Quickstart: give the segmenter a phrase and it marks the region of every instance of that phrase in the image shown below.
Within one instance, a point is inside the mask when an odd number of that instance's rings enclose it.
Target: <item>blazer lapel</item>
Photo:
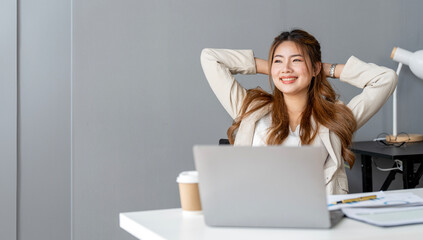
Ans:
[[[332,159],[336,160],[337,158],[332,146],[330,139],[330,133],[328,128],[324,126],[320,126],[318,135],[322,141],[329,154]]]
[[[251,146],[253,142],[253,139],[255,130],[256,122],[271,111],[271,104],[269,104],[254,112],[249,116],[246,119],[242,120],[237,132],[234,145],[247,146]]]
[[[320,125],[319,127],[319,131],[318,135],[323,143],[324,146],[328,152],[330,158],[326,160],[326,161],[324,165],[325,181],[326,184],[332,179],[333,175],[338,168],[338,162],[339,162],[332,145],[330,138],[330,132],[328,128],[324,126]],[[313,118],[312,121],[313,126],[315,126],[315,123]]]

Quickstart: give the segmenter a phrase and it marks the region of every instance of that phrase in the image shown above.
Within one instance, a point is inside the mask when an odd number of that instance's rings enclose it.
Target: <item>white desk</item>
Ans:
[[[166,239],[201,240],[214,239],[212,240],[229,239],[233,240],[240,239],[245,240],[270,239],[268,240],[277,239],[340,239],[344,240],[353,239],[388,239],[419,240],[423,240],[423,224],[411,225],[397,227],[385,228],[378,227],[345,218],[332,229],[299,229],[267,228],[224,228],[210,227],[205,225],[203,215],[184,215],[181,209],[167,209],[163,210],[120,213],[120,227],[139,239],[147,240]],[[407,190],[399,190],[412,192],[423,198],[423,189],[409,189]],[[386,191],[387,194],[392,191]]]

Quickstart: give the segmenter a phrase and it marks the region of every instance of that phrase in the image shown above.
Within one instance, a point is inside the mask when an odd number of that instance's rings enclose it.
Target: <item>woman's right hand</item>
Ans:
[[[262,59],[258,58],[255,58],[256,72],[257,73],[269,75],[269,71],[268,64],[267,60]]]

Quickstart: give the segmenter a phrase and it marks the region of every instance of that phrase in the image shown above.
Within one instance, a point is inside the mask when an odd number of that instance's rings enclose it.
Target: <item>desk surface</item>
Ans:
[[[226,228],[209,227],[205,225],[203,215],[184,215],[181,209],[166,209],[162,210],[122,213],[120,215],[120,227],[139,239],[148,240],[169,239],[194,240],[241,239],[245,240],[268,239],[328,239],[341,239],[345,240],[360,239],[391,239],[421,240],[423,235],[423,224],[386,228],[377,227],[368,224],[345,218],[332,229],[299,229],[267,228]],[[388,194],[391,192],[412,192],[423,198],[423,189],[406,189],[408,190],[390,191],[385,192]]]
[[[395,159],[393,158],[409,157],[419,155],[423,155],[423,142],[407,143],[400,147],[391,146],[387,146],[377,142],[373,141],[366,141],[362,142],[353,142],[351,149],[355,153],[368,155],[373,156],[377,156],[385,158],[390,158]]]

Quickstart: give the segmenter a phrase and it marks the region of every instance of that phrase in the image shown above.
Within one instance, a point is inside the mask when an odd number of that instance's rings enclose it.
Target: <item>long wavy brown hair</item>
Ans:
[[[227,132],[230,143],[233,144],[236,136],[236,129],[238,129],[242,120],[246,118],[255,111],[271,103],[271,111],[272,123],[268,132],[267,145],[277,145],[282,144],[289,134],[289,117],[283,94],[278,88],[272,86],[272,82],[271,69],[275,50],[283,41],[293,41],[299,48],[305,57],[306,63],[315,73],[321,63],[321,52],[319,42],[310,34],[302,30],[296,29],[289,32],[283,32],[275,38],[271,46],[268,59],[269,73],[269,80],[273,90],[273,95],[259,88],[247,90],[247,94],[243,102],[240,114],[234,121],[232,125]],[[357,127],[356,121],[350,109],[346,106],[338,102],[338,96],[326,78],[324,71],[320,70],[312,79],[308,91],[308,102],[304,111],[301,116],[300,127],[301,125],[300,137],[302,145],[308,145],[312,143],[317,135],[318,131],[320,125],[327,127],[330,131],[335,133],[339,138],[342,146],[341,153],[344,160],[352,167],[354,163],[355,157],[351,150],[348,149],[352,141],[352,137]],[[311,123],[313,117],[315,124]]]

